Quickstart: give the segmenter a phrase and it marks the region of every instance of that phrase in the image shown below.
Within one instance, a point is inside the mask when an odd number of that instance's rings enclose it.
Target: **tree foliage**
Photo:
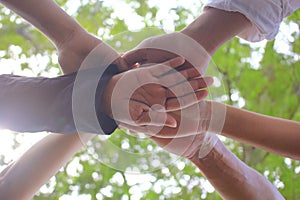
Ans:
[[[152,162],[146,159],[132,160],[128,154],[123,156],[129,156],[120,160],[124,162],[127,158],[128,164],[123,162],[117,170],[100,162],[101,159],[114,159],[100,151],[104,144],[101,139],[97,138],[87,145],[84,151],[80,152],[54,177],[43,188],[48,190],[42,190],[33,199],[58,199],[65,195],[83,196],[87,199],[205,199],[221,199],[218,194],[209,188],[207,182],[196,167],[184,159],[180,159],[166,166],[139,176],[124,172],[132,161],[141,165],[138,169],[146,169]],[[300,70],[299,66],[300,50],[299,32],[294,32],[292,41],[284,41],[274,40],[256,47],[235,38],[221,47],[216,53],[213,58],[226,92],[222,98],[226,103],[264,114],[300,121],[299,105],[300,101]],[[127,0],[123,2],[130,8],[140,22],[139,27],[143,28],[137,35],[129,26],[127,19],[120,17],[113,7],[105,1],[92,1],[78,0],[75,12],[71,1],[59,0],[59,4],[78,20],[80,24],[90,32],[98,36],[121,52],[127,51],[135,46],[146,37],[163,33],[162,29],[165,25],[166,19],[158,18],[160,7],[151,1]],[[54,69],[60,69],[57,63],[56,50],[47,39],[29,24],[5,8],[1,7],[0,28],[0,64],[13,59],[21,69],[29,71],[36,75],[42,75]],[[274,155],[258,149],[229,140],[224,140],[225,144],[241,159],[249,165],[263,174],[279,189],[286,199],[300,199],[300,162]],[[148,140],[131,137],[123,131],[116,131],[109,139],[112,143],[132,153],[142,152],[146,155],[160,148]],[[174,30],[180,30],[199,14],[201,7],[200,3],[196,3],[193,8],[194,12],[190,12],[190,8],[177,3],[168,10]],[[284,23],[297,25],[299,31],[300,10],[288,18]],[[280,52],[276,43],[284,43],[290,48],[285,53]],[[167,160],[173,160],[173,156],[166,153],[161,153],[160,158]],[[39,67],[34,65],[40,62],[44,64]],[[32,64],[32,59],[38,60]],[[145,29],[150,27],[157,27],[152,29]],[[11,73],[15,73],[12,68]]]

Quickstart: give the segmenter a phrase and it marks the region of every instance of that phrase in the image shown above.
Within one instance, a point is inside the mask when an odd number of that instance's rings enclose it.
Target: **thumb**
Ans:
[[[142,62],[147,59],[146,49],[135,49],[137,50],[132,50],[128,52],[122,56],[123,58],[129,66],[136,65],[134,64]]]
[[[128,64],[123,57],[123,55],[119,55],[121,56],[114,61],[113,60],[113,64],[116,64],[119,68],[121,71],[125,71],[129,70],[131,65]]]

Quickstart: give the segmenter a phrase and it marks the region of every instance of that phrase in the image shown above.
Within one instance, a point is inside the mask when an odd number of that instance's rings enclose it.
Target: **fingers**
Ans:
[[[200,72],[197,68],[193,67],[189,67],[191,68],[184,69],[179,71],[180,74],[187,79],[189,79],[201,76]]]
[[[179,67],[184,64],[185,60],[184,58],[180,57],[176,57],[172,59],[171,59],[160,64],[155,64],[155,65],[148,68],[148,69],[153,76],[156,77],[162,76],[167,73],[171,71],[171,70],[176,68]]]
[[[201,90],[199,91],[194,92],[196,93],[189,94],[185,96],[177,98],[172,98],[167,100],[165,107],[166,111],[170,112],[171,111],[175,111],[177,110],[186,108],[199,102],[200,101],[202,101],[208,95],[208,91],[206,90]]]
[[[191,68],[190,68],[178,71],[174,70],[168,71],[171,73],[165,73],[163,76],[159,77],[159,82],[166,87],[170,87],[175,85],[180,84],[185,81],[193,79],[202,75],[200,73],[197,69],[193,67]],[[211,85],[213,81],[212,77],[206,77],[204,79],[198,80],[200,84],[201,82],[199,81],[203,80],[203,83],[198,86],[202,88],[204,87],[207,87],[207,85]]]
[[[145,134],[148,137],[154,137],[154,136],[158,138],[164,138],[163,136],[167,131],[170,136],[165,139],[172,139],[170,138],[176,137],[177,131],[176,129],[167,127],[149,126],[137,126],[130,124],[124,123],[120,123],[121,126],[132,131]]]
[[[117,107],[112,111],[112,118],[122,123],[131,124],[129,125],[138,126],[155,126],[159,128],[164,127],[164,126],[174,128],[177,126],[177,122],[175,118],[170,115],[169,113],[163,112],[158,112],[156,108],[157,107],[163,107],[160,105],[156,104],[151,107],[143,103],[133,100],[129,100],[129,102],[127,101],[123,101],[125,102],[120,101],[120,104],[115,106]],[[128,109],[126,109],[127,105],[129,105]]]
[[[136,121],[136,124],[140,126],[148,125],[155,126],[165,126],[169,127],[174,128],[177,126],[177,122],[175,118],[173,118],[170,114],[163,112],[159,112],[155,110],[151,110],[148,112],[143,112],[140,116]]]
[[[131,129],[129,129],[125,127],[123,127],[120,123],[118,126],[118,129],[122,130],[127,129],[125,130],[126,132],[127,133],[134,136],[138,135],[138,132]]]
[[[147,49],[137,49],[139,50],[135,50],[127,52],[123,57],[125,61],[126,61],[129,66],[131,66],[137,63],[137,62],[141,62],[147,59]]]
[[[148,137],[152,140],[158,145],[162,147],[164,147],[170,143],[174,138],[163,138],[154,136],[150,136]]]
[[[120,127],[125,128],[131,131],[133,131],[137,133],[151,134],[150,133],[150,131],[149,131],[147,126],[136,126],[124,123],[120,123],[119,126],[122,126]]]
[[[213,81],[213,78],[211,77],[206,77],[202,78],[194,79],[187,81],[183,82],[172,87],[168,88],[168,91],[167,89],[166,94],[167,98],[174,97],[178,97],[186,95],[192,93],[197,90],[201,89],[206,88],[211,85],[212,85]]]
[[[122,56],[122,55],[114,61],[113,62],[112,64],[116,64],[121,71],[126,71],[130,69],[130,67],[127,63]]]
[[[141,44],[141,46],[139,44],[139,49],[135,49],[128,52],[123,56],[123,57],[129,66],[134,65],[137,63],[143,64],[146,63],[160,63],[170,59],[176,57],[177,55],[168,51],[160,49],[152,48],[144,48],[142,47],[143,45],[142,43],[146,42],[147,44],[147,41],[143,41]]]

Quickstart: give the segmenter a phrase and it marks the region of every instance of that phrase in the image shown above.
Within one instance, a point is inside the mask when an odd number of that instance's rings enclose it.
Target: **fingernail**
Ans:
[[[185,58],[181,56],[178,57],[182,59],[180,60],[183,62],[185,62]]]
[[[166,124],[168,127],[175,128],[177,127],[177,123],[176,120],[172,119],[167,119]]]

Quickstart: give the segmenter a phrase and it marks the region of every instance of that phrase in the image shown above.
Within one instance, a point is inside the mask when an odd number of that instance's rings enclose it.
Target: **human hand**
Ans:
[[[201,159],[205,157],[212,149],[216,144],[218,140],[218,137],[214,134],[210,132],[205,132],[207,133],[200,133],[198,134],[185,137],[175,138],[163,138],[154,136],[148,137],[152,140],[159,146],[166,150],[167,151],[176,155],[189,159]]]
[[[182,69],[191,68],[195,68],[202,76],[205,72],[208,64],[210,60],[210,56],[202,46],[196,41],[184,34],[180,33],[172,33],[146,39],[134,49],[124,55],[124,59],[129,65],[137,63],[151,63],[160,62],[173,57],[180,55],[186,59],[186,61],[183,65]],[[140,127],[136,127],[132,126],[131,129],[152,135],[156,135],[158,137],[176,137],[177,133],[180,137],[202,132],[206,132],[207,130],[211,130],[217,133],[221,132],[224,122],[226,109],[225,105],[214,102],[202,101],[197,104],[199,105],[194,105],[179,112],[169,113],[173,116],[178,116],[177,122],[182,127],[179,129],[169,129],[165,126],[160,132],[157,127],[150,126]]]
[[[154,65],[147,67],[142,67],[130,70],[114,76],[109,82],[106,88],[104,100],[107,113],[119,122],[134,126],[150,125],[155,127],[165,125],[168,127],[176,127],[177,123],[175,118],[171,115],[163,111],[168,111],[181,109],[187,107],[196,103],[207,95],[207,91],[198,89],[204,88],[211,84],[212,84],[212,78],[208,77],[204,78],[199,78],[199,72],[193,68],[177,71],[176,68],[180,67],[185,61],[182,57],[177,57],[163,63]]]
[[[157,145],[161,147],[167,151],[176,155],[190,159],[199,159],[203,158],[210,152],[217,142],[218,138],[214,133],[210,132],[203,132],[199,133],[194,133],[193,135],[182,137],[169,138],[165,138],[154,136],[146,135],[150,139],[154,141]],[[124,124],[120,124],[121,129],[122,128],[128,128],[128,125]],[[131,135],[134,135],[138,132],[130,130]],[[167,131],[167,128],[163,129],[165,130],[161,130],[161,134]]]
[[[140,132],[146,134],[146,136],[151,137],[153,136],[161,138],[177,138],[189,136],[197,134],[202,134],[208,132],[221,133],[224,125],[226,110],[226,105],[218,102],[202,100],[197,103],[185,108],[181,110],[170,112],[168,114],[175,118],[177,123],[177,128],[171,128],[166,126],[162,127],[152,126],[151,125],[145,126],[137,126],[131,125],[124,123],[120,123],[120,126],[127,128],[136,132]]]
[[[131,66],[137,63],[141,64],[150,63],[159,63],[178,56],[184,57],[186,60],[183,66],[187,68],[195,67],[199,72],[202,76],[205,72],[211,57],[201,45],[197,42],[191,38],[184,34],[180,33],[170,33],[172,34],[167,34],[149,38],[143,41],[136,47],[132,50],[126,53],[123,57],[129,66]]]
[[[198,106],[202,106],[202,120],[197,117],[193,111],[197,106],[191,106],[187,108],[182,111],[175,111],[170,114],[177,120],[178,126],[175,128],[170,128],[165,126],[161,129],[157,127],[153,126],[146,126],[142,127],[127,125],[129,124],[120,123],[120,127],[128,128],[130,131],[143,133],[152,140],[159,146],[171,153],[190,159],[200,159],[205,157],[212,149],[218,141],[218,137],[213,133],[209,131],[213,129],[209,126],[216,123],[211,123],[212,120],[208,117],[211,114],[210,110],[207,108],[211,108],[210,104],[214,104],[211,102],[201,101]],[[183,113],[185,114],[184,116],[180,115]]]
[[[107,64],[116,64],[119,68],[121,72],[128,69],[127,63],[123,59],[118,53],[98,38],[91,34],[87,32],[80,29],[81,30],[74,30],[72,36],[63,42],[57,45],[59,56],[58,54],[59,63],[65,73],[70,73],[79,70],[79,68],[88,63],[89,67],[94,67],[99,65],[99,63],[103,64],[108,56],[113,56],[113,63],[112,60],[107,61]]]

